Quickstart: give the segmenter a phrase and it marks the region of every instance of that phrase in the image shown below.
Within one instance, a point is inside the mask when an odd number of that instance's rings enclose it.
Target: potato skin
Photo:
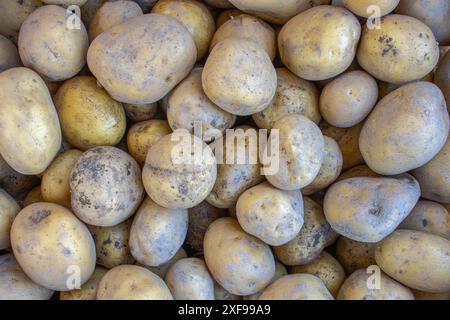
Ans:
[[[118,101],[131,104],[143,104],[156,102],[162,98],[189,73],[195,63],[197,52],[195,44],[187,29],[174,18],[167,15],[153,14],[145,14],[128,20],[107,30],[93,40],[89,48],[87,58],[89,68],[100,83],[113,98]],[[123,62],[116,64],[117,59]]]
[[[31,69],[20,67],[7,70],[0,74],[0,111],[1,115],[0,120],[0,152],[5,161],[16,171],[26,175],[40,174],[45,170],[59,150],[61,143],[61,131],[58,116],[47,88],[43,80]],[[23,112],[24,108],[28,111]]]
[[[288,273],[285,266],[281,263],[279,261],[275,261],[275,271],[274,276],[273,276],[269,285],[277,280],[283,276],[287,275]],[[244,300],[258,300],[261,294],[264,290],[261,291],[256,293],[248,296],[243,297]]]
[[[344,236],[356,241],[373,243],[380,241],[394,231],[397,227],[408,215],[416,204],[420,196],[420,187],[418,183],[412,176],[406,174],[400,176],[392,177],[372,178],[356,177],[340,181],[334,184],[327,190],[324,200],[324,212],[327,220],[335,231]]]
[[[139,105],[133,104],[123,104],[124,109],[128,118],[133,121],[136,122],[150,120],[154,118],[157,113],[158,109],[158,104],[156,103],[150,103],[148,104],[143,104]]]
[[[56,204],[43,202],[33,204],[21,210],[14,221],[11,230],[11,245],[15,256],[19,264],[27,275],[35,282],[49,289],[60,291],[66,291],[71,290],[68,286],[72,272],[71,267],[75,266],[79,267],[80,284],[84,284],[93,274],[95,266],[95,247],[93,239],[85,225],[78,220],[69,210]]]
[[[21,66],[21,63],[17,48],[16,48],[14,44],[4,36],[0,34],[0,72],[4,71],[8,69]]]
[[[447,107],[449,111],[450,109],[450,51],[448,51],[444,56],[440,62],[435,72],[434,77],[434,83],[440,88],[444,95],[447,103]]]
[[[239,16],[240,15],[245,13],[237,9],[228,9],[220,12],[216,19],[216,29],[217,27],[216,33],[219,28],[220,27],[229,20]]]
[[[60,293],[60,300],[96,300],[98,287],[101,280],[108,270],[104,268],[97,266],[95,269],[93,274],[89,280],[80,287],[82,288],[74,290]]]
[[[25,207],[31,204],[38,202],[43,202],[45,201],[42,196],[41,191],[41,186],[39,185],[35,187],[28,192],[22,203],[22,206]]]
[[[15,43],[17,43],[20,28],[22,24],[28,16],[31,13],[38,8],[44,4],[39,0],[25,0],[21,1],[13,0],[4,0],[0,2],[0,33]]]
[[[5,254],[0,256],[0,300],[48,300],[53,295],[53,291],[35,283],[23,272],[16,260],[12,254]]]
[[[419,231],[405,230],[397,230],[377,245],[375,252],[375,258],[377,263],[383,271],[393,278],[410,288],[430,292],[441,293],[450,291],[450,249],[450,241],[446,239],[432,234]]]
[[[429,82],[415,82],[401,87],[383,98],[376,106],[365,122],[359,138],[359,144],[362,155],[368,166],[377,173],[385,175],[393,175],[405,172],[422,166],[434,158],[443,147],[448,136],[449,130],[449,117],[444,96],[437,86]]]
[[[360,242],[347,238],[341,235],[337,241],[336,250],[336,256],[339,261],[344,268],[347,274],[351,274],[359,269],[365,269],[370,266],[376,264],[374,254],[377,243],[370,243]]]
[[[355,16],[350,12],[344,8],[333,6],[318,6],[301,13],[287,22],[281,30],[278,36],[278,45],[281,59],[284,65],[295,74],[300,77],[307,80],[324,80],[335,76],[345,71],[351,64],[355,56],[358,42],[361,32],[361,27]],[[332,55],[320,53],[328,53],[333,51]]]
[[[204,91],[211,101],[221,108],[230,113],[242,116],[249,115],[263,110],[271,103],[276,91],[277,83],[276,72],[271,60],[263,48],[254,42],[239,38],[227,38],[216,45],[212,50],[205,64],[202,74],[202,84]]]
[[[108,271],[100,282],[97,293],[97,300],[173,300],[172,294],[167,286],[161,278],[145,268],[133,265],[120,265]]]
[[[263,289],[271,280],[275,272],[275,263],[274,258],[269,246],[268,246],[260,240],[244,232],[235,219],[227,217],[214,221],[209,227],[205,235],[204,242],[204,255],[207,266],[214,278],[224,289],[233,294],[240,295],[251,295]]]
[[[358,16],[367,18],[375,14],[373,10],[369,10],[370,6],[376,6],[379,8],[380,12],[379,12],[381,17],[386,15],[393,11],[397,6],[401,0],[343,0],[343,4],[347,9],[351,11]]]
[[[157,267],[147,266],[138,262],[137,261],[136,265],[144,267],[155,274],[162,278],[164,278],[171,266],[179,260],[186,258],[187,258],[187,254],[185,250],[181,247],[171,259],[167,262]]]
[[[20,210],[19,206],[14,199],[7,192],[0,188],[0,250],[6,249],[10,247],[10,232],[13,221]]]
[[[123,151],[117,148],[104,146],[90,149],[82,154],[78,159],[72,170],[70,179],[71,201],[71,205],[74,212],[80,219],[89,224],[97,226],[114,226],[124,221],[133,214],[141,202],[143,197],[144,192],[141,180],[141,170],[135,160],[129,155]],[[113,203],[110,199],[114,199]]]

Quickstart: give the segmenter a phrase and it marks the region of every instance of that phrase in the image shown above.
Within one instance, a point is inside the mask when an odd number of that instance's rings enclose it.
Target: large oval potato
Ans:
[[[19,206],[14,199],[7,192],[0,188],[0,250],[6,249],[10,247],[10,232],[12,224],[17,214],[20,210]]]
[[[98,287],[101,280],[108,270],[97,266],[95,269],[93,274],[89,280],[85,283],[78,289],[73,290],[60,293],[60,300],[96,300]]]
[[[142,104],[155,102],[161,99],[189,73],[195,63],[197,52],[195,44],[188,30],[174,18],[168,15],[152,14],[145,14],[128,20],[107,30],[95,38],[88,50],[87,59],[89,68],[100,83],[113,98],[121,102],[133,104]],[[116,62],[120,60],[120,65]]]
[[[397,6],[401,0],[342,0],[344,6],[355,14],[361,17],[367,18],[371,17],[375,15],[381,17],[386,15],[393,11]]]
[[[0,3],[0,33],[8,38],[15,43],[17,43],[20,28],[22,24],[28,16],[31,13],[38,8],[43,5],[42,0],[23,0],[19,1],[15,0],[2,0]]]
[[[14,44],[4,36],[0,34],[0,72],[4,71],[8,69],[21,66],[21,62],[18,51]]]
[[[27,175],[40,174],[46,169],[57,153],[61,145],[61,131],[57,113],[48,90],[43,80],[31,69],[19,67],[6,70],[0,74],[0,130],[0,152],[5,161],[16,171]]]
[[[347,274],[351,274],[359,269],[365,269],[372,265],[376,265],[374,254],[377,243],[368,243],[355,241],[341,235],[337,241],[336,250],[336,256],[339,261],[344,268]]]

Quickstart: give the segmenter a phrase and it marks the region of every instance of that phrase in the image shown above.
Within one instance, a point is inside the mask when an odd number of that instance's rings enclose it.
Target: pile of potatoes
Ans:
[[[133,0],[1,0],[0,5],[0,299],[94,299],[317,300],[450,299],[450,147],[449,126],[450,92],[450,2],[446,0]],[[183,146],[201,148],[201,161],[174,161],[181,133],[190,138]],[[268,140],[267,146],[229,137],[230,128],[248,137],[259,129],[258,141]],[[246,153],[246,162],[220,162],[217,154]],[[277,170],[269,170],[263,155],[277,146]]]

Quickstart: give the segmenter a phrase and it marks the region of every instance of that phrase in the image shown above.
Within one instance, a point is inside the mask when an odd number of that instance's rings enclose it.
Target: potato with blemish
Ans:
[[[350,274],[359,269],[365,269],[370,266],[376,264],[374,254],[377,243],[371,243],[359,242],[342,236],[337,240],[336,251],[336,256],[339,261],[344,268],[347,274]]]
[[[276,281],[280,278],[288,274],[288,273],[285,266],[281,263],[279,261],[275,261],[275,273],[271,281],[268,285]],[[258,300],[261,294],[264,290],[265,289],[261,290],[261,291],[251,295],[247,296],[244,297],[244,300]]]
[[[252,115],[253,119],[259,128],[270,129],[274,126],[275,122],[284,116],[290,114],[300,114],[308,118],[317,124],[321,120],[321,116],[319,112],[319,91],[313,83],[299,78],[285,68],[277,68],[276,70],[278,79],[277,84],[277,89],[275,97],[272,103],[267,108],[260,112]]]
[[[386,15],[392,12],[396,8],[400,1],[401,0],[343,0],[343,3],[346,8],[351,11],[355,14],[361,17],[368,18],[374,15],[378,15],[381,17]]]
[[[96,255],[94,241],[86,226],[82,223],[67,209],[59,205],[45,202],[33,204],[21,210],[14,221],[11,230],[11,245],[17,261],[27,276],[37,283],[49,289],[60,291],[70,291],[71,277],[75,271],[79,276],[79,280],[81,285],[88,281],[94,272]]]
[[[308,197],[303,197],[304,205],[304,225],[294,239],[284,245],[273,247],[274,252],[276,256],[284,265],[289,266],[301,265],[306,264],[318,257],[325,247],[332,244],[336,239],[338,235],[333,231],[330,225],[326,220],[321,206]]]
[[[101,280],[97,292],[97,300],[173,300],[173,297],[169,289],[162,279],[150,271],[142,267],[131,265],[121,265],[109,270]]]
[[[165,277],[165,281],[170,289],[175,300],[215,300],[214,291],[214,281],[209,273],[205,263],[203,260],[196,258],[186,258],[178,261],[169,269]]]
[[[434,83],[440,88],[444,95],[447,103],[447,107],[449,111],[450,109],[450,51],[445,54],[445,55],[442,59],[437,68],[434,75]]]
[[[214,278],[224,289],[233,294],[240,295],[250,295],[255,293],[266,287],[271,280],[275,272],[275,263],[274,258],[269,246],[264,243],[260,240],[244,232],[235,219],[227,217],[214,221],[209,227],[205,235],[204,242],[204,255],[207,266]]]
[[[135,122],[137,122],[149,120],[153,119],[157,113],[158,109],[158,104],[156,103],[151,103],[147,104],[144,104],[140,105],[134,104],[123,104],[124,109],[126,114],[129,119]]]
[[[43,202],[45,201],[42,196],[41,190],[41,186],[39,185],[36,187],[35,187],[28,192],[22,203],[23,207],[25,207],[31,204],[38,202]]]
[[[96,300],[98,287],[101,280],[108,270],[98,266],[95,269],[93,274],[89,280],[80,287],[80,289],[77,289],[60,293],[60,300]]]
[[[187,258],[187,254],[185,250],[181,247],[174,256],[167,262],[157,267],[147,266],[141,263],[138,262],[135,264],[144,267],[155,274],[161,277],[162,278],[164,278],[167,272],[173,264],[182,259]]]
[[[277,246],[285,244],[294,238],[298,233],[303,225],[303,201],[301,192],[299,190],[287,191],[277,189],[267,182],[265,182],[247,190],[240,196],[236,206],[236,216],[243,230],[272,246]]]
[[[221,8],[233,8],[233,5],[227,0],[205,0],[203,1],[210,5],[214,7]]]
[[[220,27],[229,20],[239,16],[240,15],[245,13],[237,9],[228,9],[220,12],[216,19],[216,28],[219,29],[219,27]]]
[[[74,213],[82,220],[91,225],[107,227],[116,225],[124,221],[132,215],[141,203],[144,193],[144,191],[141,180],[141,171],[139,166],[135,160],[129,155],[120,149],[113,147],[104,146],[92,148],[85,152],[79,157],[72,170],[70,178],[71,204]]]
[[[0,72],[4,71],[8,69],[21,66],[21,63],[18,51],[14,44],[4,36],[0,34]]]
[[[6,249],[10,247],[10,232],[12,224],[17,214],[20,210],[19,206],[14,199],[7,192],[0,188],[0,250]]]
[[[377,245],[375,252],[375,258],[377,263],[384,272],[404,285],[410,288],[429,292],[442,293],[450,291],[450,241],[446,239],[426,232],[409,230],[397,230]]]
[[[22,24],[28,16],[32,12],[43,5],[42,0],[23,0],[19,1],[15,0],[2,0],[0,3],[0,33],[15,43],[17,43],[20,28]]]

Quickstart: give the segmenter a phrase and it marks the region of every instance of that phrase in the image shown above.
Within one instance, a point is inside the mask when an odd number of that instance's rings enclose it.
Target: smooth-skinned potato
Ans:
[[[0,34],[0,72],[4,71],[8,69],[21,66],[21,62],[18,51],[14,44],[4,36]]]
[[[60,293],[60,300],[96,300],[98,287],[101,280],[108,270],[104,268],[97,266],[95,269],[93,274],[89,280],[85,283],[78,289],[73,290]]]
[[[355,241],[341,235],[337,241],[336,250],[336,257],[344,268],[347,274],[351,274],[355,271],[359,269],[365,269],[370,266],[376,264],[374,255],[375,249],[377,243],[368,243]]]
[[[386,15],[393,11],[397,6],[401,0],[343,0],[343,3],[346,8],[351,11],[355,14],[361,17],[368,18],[376,15],[381,17]]]
[[[12,224],[17,214],[20,210],[19,206],[13,198],[7,192],[0,188],[0,250],[6,249],[10,247],[10,232]]]
[[[15,43],[17,43],[20,28],[22,24],[28,16],[32,12],[43,5],[42,0],[24,0],[20,1],[14,0],[4,0],[0,2],[0,33],[8,38]]]

